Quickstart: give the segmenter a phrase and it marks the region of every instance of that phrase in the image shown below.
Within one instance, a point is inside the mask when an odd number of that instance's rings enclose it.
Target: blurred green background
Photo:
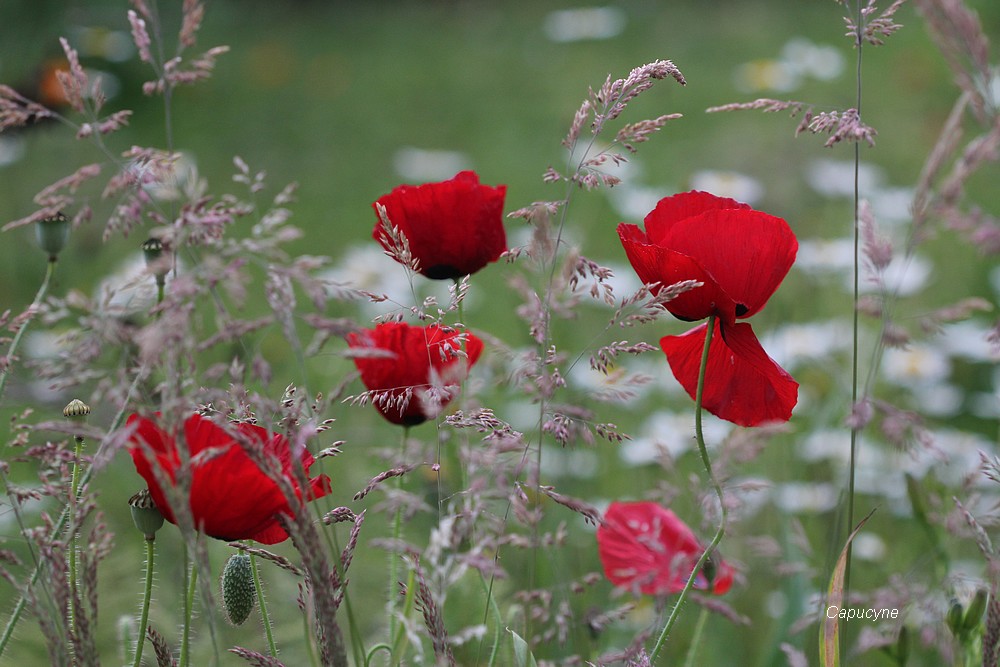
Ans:
[[[751,201],[758,208],[787,219],[801,240],[835,240],[847,237],[852,209],[838,169],[853,158],[853,147],[822,148],[823,137],[792,136],[797,120],[751,112],[705,114],[706,107],[763,97],[803,100],[822,110],[854,106],[854,53],[844,31],[841,5],[827,0],[687,2],[624,1],[580,11],[576,2],[342,2],[210,1],[196,50],[228,44],[210,81],[176,91],[173,112],[173,147],[189,154],[211,193],[235,192],[233,156],[266,173],[270,196],[292,180],[300,184],[292,222],[305,231],[289,251],[330,256],[344,278],[368,256],[345,263],[371,244],[372,201],[400,183],[441,180],[464,168],[476,169],[485,184],[507,184],[507,211],[561,195],[562,189],[541,183],[544,169],[566,163],[560,141],[587,90],[653,59],[671,59],[687,77],[686,88],[665,80],[630,106],[625,121],[682,112],[638,152],[620,193],[578,192],[569,216],[569,237],[589,257],[630,273],[613,228],[622,219],[637,223],[658,197],[697,186]],[[813,654],[814,635],[789,631],[829,567],[840,519],[830,503],[786,505],[775,499],[750,527],[737,526],[729,553],[746,565],[746,585],[726,599],[754,623],[740,628],[715,618],[701,655],[705,664],[758,664],[784,664],[777,645],[787,640]],[[140,94],[149,72],[130,54],[125,2],[85,1],[0,3],[0,80],[27,92],[37,88],[46,60],[59,55],[59,35],[81,50],[84,64],[118,87],[108,106],[135,110],[130,126],[109,139],[115,152],[136,145],[166,148],[162,99]],[[876,148],[861,147],[862,161],[879,171],[867,188],[888,197],[914,183],[957,94],[951,76],[912,7],[906,6],[896,18],[905,25],[883,48],[864,50],[864,119],[879,131]],[[805,400],[789,432],[737,476],[839,491],[840,470],[832,461],[788,456],[813,435],[837,428],[848,407],[848,361],[838,339],[835,354],[797,369]],[[30,214],[35,191],[101,155],[55,122],[0,136],[0,221]],[[702,469],[691,451],[682,452],[668,473],[650,460],[635,464],[606,444],[580,454],[592,473],[576,478],[565,473],[580,462],[555,449],[552,477],[560,489],[595,503],[635,497],[665,481],[683,487]],[[989,280],[994,263],[946,231],[927,250],[932,277],[898,307],[903,321],[967,295],[997,301]],[[781,326],[845,322],[852,306],[840,275],[796,269],[753,325],[761,337]],[[137,255],[143,232],[102,242],[103,223],[112,205],[93,197],[96,219],[75,231],[58,267],[55,295],[73,288],[95,295],[103,278]],[[130,541],[120,509],[139,483],[128,461],[119,460],[97,481],[122,546],[103,584],[111,593],[101,638],[112,646],[114,618],[134,608],[139,594],[139,538]],[[363,448],[395,445],[399,434],[369,411],[338,405],[336,438],[348,440],[348,453],[325,466],[345,492],[330,502],[344,505],[380,464],[363,456]],[[928,573],[921,528],[887,510],[875,516],[872,529],[890,542],[890,554],[865,564],[858,575],[861,588],[885,585],[890,573]],[[45,270],[27,227],[0,236],[0,310],[19,312],[29,304]],[[505,268],[494,264],[475,277],[466,323],[521,347],[529,342],[511,290],[477,295],[476,285],[502,285]],[[992,365],[979,360],[954,360],[950,380],[965,392],[961,409],[928,421],[995,442],[996,416],[971,410],[972,396],[994,392]],[[578,399],[629,431],[664,428],[646,420],[666,406],[684,413],[690,403],[674,389],[657,387],[623,409],[588,400],[584,385]],[[789,577],[769,572],[740,535],[768,533],[821,577]],[[4,418],[28,404],[41,412],[60,409],[68,398],[32,385],[30,371],[19,370],[0,410]],[[373,587],[380,595],[358,604],[367,637],[377,636],[384,583],[381,552],[351,578],[355,591]],[[574,525],[571,548],[553,564],[578,574],[598,568],[590,530]],[[332,387],[350,367],[332,344],[308,368],[312,387]],[[295,373],[290,353],[275,330],[263,344],[277,376],[271,391],[279,392]],[[592,343],[572,336],[584,326],[602,326],[610,311],[586,307],[580,319],[556,331],[574,352]],[[994,166],[973,181],[969,192],[987,212],[1000,215]],[[11,655],[37,661],[42,655],[29,618]],[[988,35],[1000,35],[1000,3],[972,1]],[[633,335],[650,342],[688,326],[667,320]],[[162,584],[175,575],[179,560],[167,540],[157,541],[169,569],[158,575]],[[795,555],[793,531],[800,520],[817,552]],[[153,620],[171,630],[173,602],[163,593]],[[661,356],[645,356],[643,370],[673,383]],[[328,315],[370,319],[375,312],[332,303]],[[500,390],[495,396],[512,420],[524,401]],[[275,574],[276,599],[291,602],[295,585]],[[176,32],[176,3],[162,2],[166,35]],[[294,658],[298,626],[278,626]],[[6,542],[18,541],[6,507],[0,523]],[[510,244],[524,241],[521,221],[507,223]],[[613,631],[612,646],[631,637],[629,627]],[[233,643],[250,642],[237,630],[224,630]],[[604,604],[609,587],[595,591],[592,605]],[[886,387],[905,403],[911,396],[897,385]],[[872,493],[871,504],[899,502],[889,497]],[[685,618],[677,636],[686,637],[694,618]],[[462,623],[462,609],[450,609],[452,622]],[[382,516],[365,527],[377,536]],[[21,465],[13,474],[27,480],[31,472]],[[928,651],[915,664],[936,664]],[[693,517],[694,501],[679,499]],[[573,638],[586,642],[581,624]]]

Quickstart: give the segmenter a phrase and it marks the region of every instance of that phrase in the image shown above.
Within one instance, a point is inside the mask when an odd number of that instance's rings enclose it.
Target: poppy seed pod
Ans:
[[[67,242],[70,229],[69,219],[60,211],[55,216],[43,219],[37,222],[35,226],[36,240],[40,248],[49,255],[49,261],[54,261]]]
[[[143,252],[147,267],[156,278],[159,285],[170,270],[170,260],[168,255],[161,240],[154,237],[147,240],[140,245]]]
[[[130,497],[128,502],[134,524],[140,532],[142,532],[146,540],[153,540],[157,531],[161,528],[164,522],[164,518],[151,497],[148,489],[143,489]]]
[[[91,410],[89,406],[79,399],[74,399],[69,402],[63,410],[64,417],[78,421],[85,421]]]

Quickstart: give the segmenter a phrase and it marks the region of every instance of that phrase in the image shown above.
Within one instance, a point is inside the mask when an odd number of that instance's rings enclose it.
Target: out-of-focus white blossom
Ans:
[[[723,197],[728,197],[747,204],[753,205],[764,196],[764,187],[760,181],[748,175],[733,171],[721,170],[702,170],[692,174],[690,183],[691,189],[704,191]]]
[[[421,149],[416,147],[408,146],[398,149],[394,154],[392,160],[395,171],[403,178],[415,184],[440,181],[453,178],[457,173],[470,168],[470,160],[466,154],[457,151]]]
[[[590,40],[601,40],[613,38],[622,32],[626,24],[626,13],[619,7],[611,6],[601,7],[581,7],[552,11],[544,19],[543,29],[549,40],[558,43],[563,43]]]

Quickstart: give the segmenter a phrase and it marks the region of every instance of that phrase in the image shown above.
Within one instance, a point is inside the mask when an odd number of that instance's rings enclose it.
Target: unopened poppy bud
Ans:
[[[40,248],[49,255],[49,261],[54,261],[67,242],[70,229],[69,221],[63,213],[59,212],[55,216],[43,219],[37,222],[35,226],[36,234],[36,240]]]
[[[161,528],[164,522],[163,516],[156,506],[148,490],[143,489],[131,497],[128,502],[134,523],[138,530],[143,533],[146,540],[153,540],[157,531]]]
[[[85,421],[91,410],[89,406],[79,399],[74,399],[68,403],[63,410],[64,417],[77,421]]]
[[[230,621],[235,625],[240,625],[246,621],[256,602],[256,592],[253,579],[252,566],[249,555],[241,552],[231,556],[225,566],[221,580],[221,585],[224,607]]]

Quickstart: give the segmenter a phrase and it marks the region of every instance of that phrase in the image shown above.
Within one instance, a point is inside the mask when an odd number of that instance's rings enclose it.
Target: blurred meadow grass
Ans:
[[[618,2],[623,28],[611,38],[556,42],[545,31],[553,12],[578,6],[572,2],[273,2],[210,1],[198,44],[231,46],[208,82],[178,90],[174,102],[174,148],[190,153],[212,192],[232,191],[233,155],[267,173],[268,197],[292,180],[300,184],[292,222],[305,233],[287,249],[343,260],[354,247],[372,246],[373,200],[399,183],[421,180],[400,171],[407,154],[423,170],[435,159],[476,170],[484,183],[508,185],[506,210],[562,195],[540,179],[547,166],[561,167],[567,159],[559,143],[588,88],[660,57],[673,60],[689,82],[684,89],[667,81],[635,101],[627,120],[682,112],[643,147],[624,179],[665,195],[691,188],[693,176],[710,169],[750,176],[762,190],[755,207],[785,218],[801,240],[846,238],[852,221],[851,199],[825,196],[809,185],[808,171],[818,160],[851,161],[852,147],[822,148],[822,137],[792,136],[797,120],[754,112],[705,114],[706,107],[763,97],[804,100],[823,108],[854,105],[854,55],[836,3],[827,1]],[[699,657],[707,664],[785,664],[778,645],[788,640],[813,655],[814,634],[790,632],[842,545],[841,518],[832,502],[788,507],[770,503],[722,544],[727,558],[743,564],[749,581],[726,598],[753,625],[741,627],[715,617]],[[886,186],[913,184],[956,95],[950,74],[910,6],[898,18],[905,26],[884,47],[864,51],[864,119],[879,131],[875,148],[861,147],[861,159],[883,170]],[[738,478],[800,483],[836,498],[844,489],[843,469],[825,457],[806,461],[795,453],[811,435],[837,429],[845,449],[849,433],[839,425],[849,408],[849,351],[839,347],[831,356],[792,371],[802,386],[803,401],[786,434],[778,435],[754,462],[728,470]],[[85,3],[9,2],[0,5],[0,82],[28,82],[43,59],[58,53],[58,38],[97,25],[128,33],[124,2],[93,0]],[[598,503],[635,497],[665,481],[684,490],[703,470],[689,446],[668,472],[656,464],[629,464],[614,450],[634,446],[629,443],[547,453],[561,491]],[[132,532],[124,502],[142,483],[123,455],[95,480],[119,547],[102,570],[102,639],[110,655],[116,617],[133,612],[139,597],[141,539]],[[11,220],[30,213],[33,193],[79,164],[99,160],[92,147],[51,122],[18,134],[24,157],[0,168],[0,219]],[[933,265],[925,288],[898,303],[899,318],[915,317],[963,296],[979,296],[996,305],[990,261],[946,230],[920,249]],[[762,338],[782,325],[848,322],[852,305],[840,275],[810,274],[795,268],[753,326]],[[323,464],[338,490],[328,502],[343,505],[380,467],[368,450],[397,447],[400,434],[369,409],[337,405],[335,438],[346,440],[345,454]],[[891,573],[921,577],[931,568],[923,528],[876,493],[860,504],[883,507],[869,525],[889,552],[858,564],[855,574],[858,590],[884,585]],[[128,257],[138,258],[143,231],[101,242],[106,204],[94,201],[98,219],[74,231],[56,274],[56,295],[73,288],[89,294]],[[112,73],[121,85],[110,106],[136,110],[129,127],[114,137],[115,146],[165,145],[162,100],[140,95],[148,75],[135,60],[119,63],[85,55],[84,66]],[[631,273],[613,228],[626,217],[613,195],[578,191],[569,212],[569,236],[588,257]],[[529,342],[513,290],[502,289],[505,267],[497,263],[474,276],[465,324],[520,346]],[[768,66],[795,37],[833,49],[844,66],[830,81],[805,77],[790,90],[748,89],[747,71],[766,78]],[[643,371],[658,378],[652,390],[623,407],[579,399],[634,436],[663,408],[690,415],[690,406],[657,353],[641,357]],[[26,228],[6,233],[0,241],[0,310],[26,308],[43,276],[44,258]],[[301,370],[277,329],[258,342],[275,371],[272,393],[301,378],[314,390],[333,388],[352,367],[332,345]],[[352,569],[350,593],[365,637],[378,633],[385,587],[382,551],[372,550],[371,566]],[[539,579],[562,584],[561,573],[600,570],[591,531],[580,524],[569,535],[574,544],[540,563]],[[26,406],[55,415],[70,396],[33,393],[30,371],[21,368],[0,409],[5,420]],[[581,331],[600,331],[611,311],[586,304],[575,322],[559,324],[555,336],[575,352],[609,343],[615,331],[592,343]],[[740,535],[770,534],[804,571],[794,577],[768,571]],[[967,395],[996,392],[991,365],[958,359],[951,378]],[[997,440],[996,418],[962,410],[927,423]],[[458,624],[483,613],[480,589],[457,590],[445,619]],[[969,193],[990,212],[1000,216],[994,165],[972,180]],[[8,658],[36,665],[45,654],[27,618]],[[180,546],[158,539],[160,584],[180,579]],[[297,664],[299,626],[284,621],[277,630],[287,664]],[[1000,37],[1000,4],[972,1],[988,34]],[[482,402],[514,415],[524,399],[487,388]],[[162,592],[152,614],[159,628],[178,625],[177,608]],[[636,334],[648,342],[687,329],[685,323],[662,320]],[[294,581],[275,572],[269,598],[293,605]],[[695,619],[688,613],[670,642],[670,656],[682,656]],[[700,516],[696,500],[684,492],[677,497],[677,513]],[[6,515],[0,517],[5,548],[16,541],[16,527]],[[363,540],[387,531],[380,515],[366,522]],[[223,646],[248,641],[241,631],[223,626]],[[512,245],[524,233],[517,219],[506,224]],[[957,559],[975,558],[972,543],[955,546]],[[368,317],[333,303],[330,316]],[[583,624],[573,628],[573,643],[590,642]],[[796,533],[798,523],[817,551],[809,554]],[[874,330],[866,324],[863,371]],[[626,642],[636,628],[607,630]],[[31,479],[31,469],[14,466],[15,479]],[[481,382],[503,371],[483,364]],[[931,653],[914,656],[918,664],[935,664]],[[414,436],[432,439],[432,426],[423,426]],[[899,490],[903,475],[884,482]],[[608,596],[608,585],[587,595]],[[401,270],[386,258],[385,271]],[[426,526],[417,521],[411,539]]]

